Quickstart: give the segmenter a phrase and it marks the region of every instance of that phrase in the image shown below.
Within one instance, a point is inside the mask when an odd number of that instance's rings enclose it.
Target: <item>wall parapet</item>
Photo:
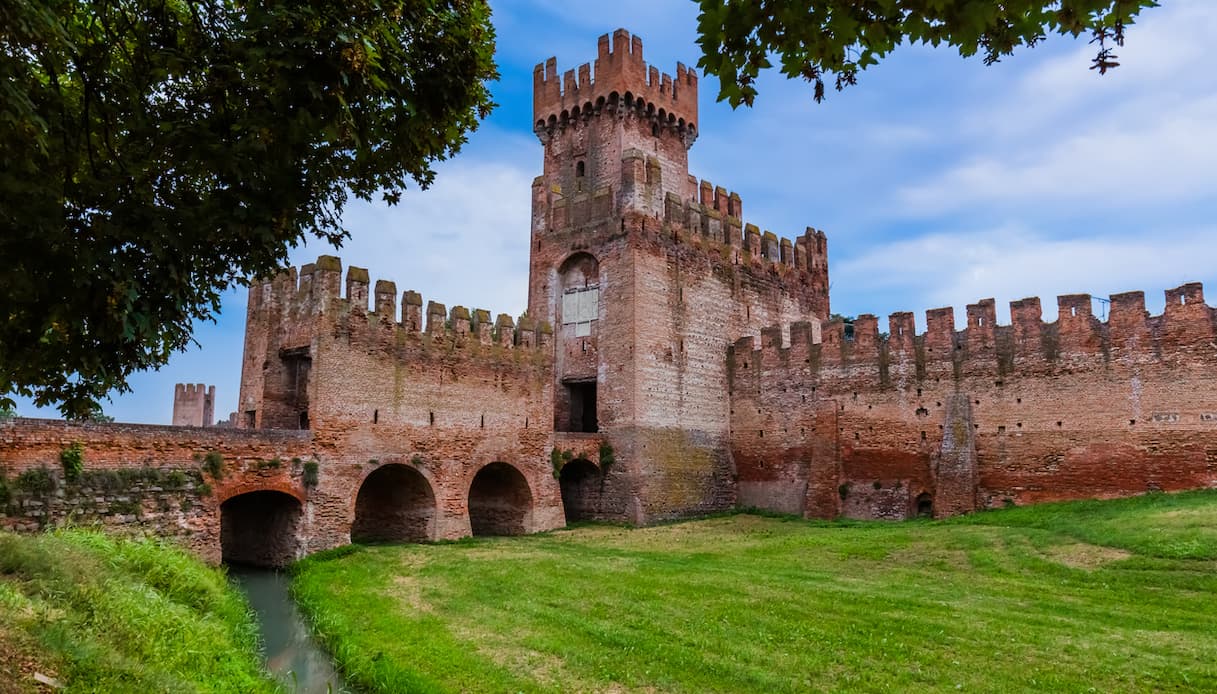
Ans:
[[[341,290],[342,262],[336,256],[320,256],[317,262],[287,269],[270,279],[254,282],[249,297],[249,316],[251,321],[260,319],[279,329],[285,337],[282,348],[305,346],[315,333],[315,318],[326,316],[329,323],[344,315],[365,315],[374,323],[392,327],[408,337],[425,335],[460,345],[471,344],[494,345],[506,348],[536,348],[548,343],[553,330],[547,323],[535,324],[522,315],[518,323],[505,313],[492,322],[488,310],[457,305],[449,310],[445,304],[428,300],[424,311],[423,295],[410,289],[401,293],[399,310],[396,283],[379,279],[372,285],[367,269],[348,266],[345,281],[345,292]]]
[[[893,364],[914,362],[917,376],[991,373],[1017,375],[1020,366],[1067,365],[1119,361],[1133,363],[1167,361],[1199,351],[1217,358],[1217,310],[1205,304],[1201,283],[1190,283],[1165,291],[1166,305],[1162,315],[1151,316],[1145,308],[1144,292],[1126,292],[1109,296],[1109,316],[1104,322],[1093,314],[1091,294],[1074,294],[1057,296],[1057,318],[1053,323],[1043,321],[1040,299],[1033,297],[1010,302],[1011,325],[997,325],[995,300],[986,298],[966,307],[965,326],[957,331],[953,307],[927,310],[925,332],[917,335],[912,312],[894,312],[888,317],[886,334],[880,333],[878,316],[862,313],[853,320],[852,336],[847,337],[844,322],[828,320],[821,323],[821,341],[814,345],[796,325],[790,328],[790,347],[781,346],[780,327],[763,331],[760,343],[746,337],[734,346],[737,354],[753,350],[762,352],[761,361],[774,358],[767,353],[791,350],[785,358],[814,364],[874,367],[883,377]]]
[[[677,129],[691,138],[696,136],[698,113],[698,79],[696,71],[678,62],[674,77],[644,63],[642,39],[624,29],[618,29],[611,35],[602,35],[598,41],[598,56],[593,63],[586,63],[559,76],[556,59],[552,57],[534,68],[533,115],[537,134],[566,125],[572,120],[598,113],[606,107],[613,110],[623,109],[651,119],[658,125]]]

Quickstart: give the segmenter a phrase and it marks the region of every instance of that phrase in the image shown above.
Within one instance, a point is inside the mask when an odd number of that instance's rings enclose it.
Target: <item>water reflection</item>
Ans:
[[[289,579],[286,574],[271,570],[229,565],[228,573],[235,584],[245,593],[258,619],[267,669],[285,684],[287,691],[297,694],[325,694],[349,691],[334,668],[331,658],[314,640],[309,628],[289,595]]]

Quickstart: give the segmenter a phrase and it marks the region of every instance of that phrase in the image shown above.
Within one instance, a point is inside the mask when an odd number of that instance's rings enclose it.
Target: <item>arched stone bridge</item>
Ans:
[[[599,437],[560,442],[568,454],[557,460],[552,432],[500,441],[485,437],[466,447],[455,437],[445,451],[408,437],[397,448],[382,435],[366,441],[355,435],[329,435],[306,431],[244,430],[116,424],[81,424],[47,420],[17,419],[0,424],[0,465],[10,497],[0,518],[6,527],[29,529],[66,522],[97,522],[131,531],[177,537],[207,560],[280,567],[309,553],[354,542],[422,542],[481,535],[517,535],[562,527],[567,521],[597,515],[604,480],[598,464]],[[59,453],[79,444],[86,467],[76,479],[67,479]],[[37,486],[30,480],[51,480]]]

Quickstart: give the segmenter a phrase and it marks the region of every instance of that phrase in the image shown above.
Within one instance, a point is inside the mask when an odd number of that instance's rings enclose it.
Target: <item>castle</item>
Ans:
[[[139,512],[117,520],[184,536],[207,557],[276,565],[312,551],[356,540],[422,540],[542,531],[582,518],[644,523],[750,506],[813,517],[889,518],[940,517],[1009,504],[1217,486],[1217,317],[1195,283],[1168,291],[1164,315],[1149,317],[1140,292],[1112,296],[1109,320],[1093,317],[1089,295],[1060,296],[1057,320],[1045,324],[1038,298],[1012,303],[1012,326],[998,325],[992,299],[968,307],[965,328],[957,330],[951,308],[928,311],[926,333],[916,335],[912,313],[893,314],[881,335],[877,316],[861,315],[850,326],[830,319],[826,235],[811,228],[790,240],[745,223],[740,196],[689,174],[687,152],[698,136],[698,76],[678,63],[674,78],[644,63],[641,39],[622,30],[600,37],[596,61],[560,75],[552,58],[534,72],[534,124],[545,158],[533,186],[527,314],[518,318],[429,301],[356,268],[329,256],[251,286],[236,429],[54,423],[25,420],[0,426],[0,459],[11,475],[52,464],[61,445],[79,441],[92,465],[107,469],[183,470],[192,472],[177,490],[143,483]],[[64,483],[58,497],[19,506],[8,525],[41,524],[72,511],[74,488]],[[189,402],[210,423],[210,404],[199,389]],[[112,521],[111,504],[93,512]]]

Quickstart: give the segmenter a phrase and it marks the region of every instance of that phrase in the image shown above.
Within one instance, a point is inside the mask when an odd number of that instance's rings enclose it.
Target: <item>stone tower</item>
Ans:
[[[175,387],[172,421],[173,426],[185,426],[208,427],[213,425],[214,417],[215,386],[206,386],[202,384],[186,384],[178,383]]]
[[[533,183],[529,315],[553,325],[555,358],[554,426],[559,447],[564,436],[601,435],[613,449],[615,464],[604,473],[596,516],[642,523],[730,507],[735,501],[734,467],[728,443],[730,418],[727,348],[738,337],[758,334],[761,327],[807,320],[816,325],[829,314],[825,234],[809,229],[793,242],[742,223],[741,197],[689,175],[687,154],[698,134],[697,75],[679,63],[674,78],[644,63],[642,40],[621,29],[599,38],[597,59],[559,76],[553,57],[534,70],[534,125],[544,149],[543,172]]]

